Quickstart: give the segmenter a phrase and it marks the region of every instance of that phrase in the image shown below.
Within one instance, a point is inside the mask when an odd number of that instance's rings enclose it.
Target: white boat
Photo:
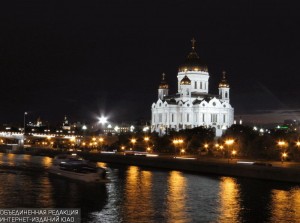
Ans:
[[[78,180],[86,182],[108,182],[108,179],[106,177],[106,171],[105,169],[100,167],[96,167],[96,165],[92,165],[87,161],[80,157],[74,154],[70,155],[60,155],[54,158],[52,165],[48,170],[49,173],[52,174],[76,180]]]

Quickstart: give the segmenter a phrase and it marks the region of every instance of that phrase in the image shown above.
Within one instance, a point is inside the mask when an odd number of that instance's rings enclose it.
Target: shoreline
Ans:
[[[296,183],[300,183],[300,169],[288,167],[260,166],[239,164],[235,163],[222,163],[209,161],[199,160],[176,159],[172,158],[156,157],[150,157],[134,156],[99,154],[96,155],[92,154],[88,155],[84,154],[80,154],[84,157],[93,161],[138,166],[172,170],[185,171],[202,174],[209,174],[223,176],[241,177],[265,180],[279,181],[284,182]]]
[[[130,165],[162,169],[183,171],[203,174],[225,176],[240,177],[274,181],[296,183],[300,183],[300,162],[299,164],[299,168],[288,166],[289,167],[271,166],[263,166],[239,164],[231,160],[228,164],[225,160],[213,160],[204,158],[192,160],[188,159],[177,159],[169,157],[150,157],[129,155],[111,154],[90,153],[82,152],[78,152],[79,155],[88,160],[95,162],[102,162],[115,164]],[[33,156],[43,156],[54,157],[62,152],[57,152],[51,151],[40,153],[40,151],[36,153],[28,152],[14,153],[16,154],[25,154]]]

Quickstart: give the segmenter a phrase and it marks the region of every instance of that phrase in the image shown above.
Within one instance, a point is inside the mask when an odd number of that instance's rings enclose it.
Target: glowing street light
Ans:
[[[108,121],[107,122],[107,117],[101,116],[101,117],[97,119],[99,119],[99,123],[103,125],[105,125]]]
[[[181,139],[174,139],[173,142],[175,146],[175,156],[176,154],[176,145],[177,147],[177,144],[180,149],[180,145],[183,144],[184,141]]]
[[[282,164],[284,162],[287,157],[288,156],[286,152],[283,152],[281,158]]]
[[[146,143],[146,148],[147,146],[146,150],[149,151],[150,151],[149,142],[150,139],[147,135],[146,137],[145,135],[144,140]]]
[[[277,141],[279,142],[277,143],[280,148],[282,148],[286,146],[287,146],[287,142],[286,142],[282,140],[281,141]]]
[[[225,143],[228,147],[228,164],[229,162],[229,153],[230,147],[234,142],[234,140],[233,139],[229,139],[225,141]]]
[[[134,150],[134,146],[137,140],[134,138],[133,139],[132,137],[131,142],[133,146],[133,150]]]
[[[297,141],[296,144],[297,147],[300,147],[300,141]]]

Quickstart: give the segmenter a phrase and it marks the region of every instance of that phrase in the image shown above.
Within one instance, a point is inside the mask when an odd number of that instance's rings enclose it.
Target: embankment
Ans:
[[[245,177],[258,179],[279,181],[288,182],[300,183],[300,169],[295,168],[262,166],[248,165],[233,163],[209,162],[197,160],[191,160],[157,157],[128,156],[121,155],[93,154],[84,154],[85,157],[91,160],[110,163],[115,163],[119,164],[132,165],[156,168],[161,168],[173,170],[188,171],[204,174],[210,174],[226,176]]]

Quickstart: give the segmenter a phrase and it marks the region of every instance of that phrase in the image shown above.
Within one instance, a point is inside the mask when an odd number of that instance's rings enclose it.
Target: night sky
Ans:
[[[152,103],[157,100],[157,90],[163,71],[171,87],[170,93],[175,93],[177,89],[177,70],[191,49],[191,38],[196,38],[196,49],[201,59],[206,62],[210,75],[210,93],[217,94],[222,71],[226,70],[231,89],[231,103],[235,110],[235,117],[260,124],[268,122],[276,122],[286,119],[299,119],[300,111],[300,29],[299,16],[300,7],[291,3],[297,1],[259,1],[241,0],[237,1],[195,0],[136,1],[114,0],[67,1],[41,0],[12,0],[1,3],[0,11],[1,43],[0,52],[1,98],[0,123],[22,122],[24,110],[29,112],[28,119],[34,120],[38,117],[51,122],[62,121],[65,114],[72,121],[93,122],[102,114],[108,116],[110,121],[133,121],[141,118],[150,120]]]

